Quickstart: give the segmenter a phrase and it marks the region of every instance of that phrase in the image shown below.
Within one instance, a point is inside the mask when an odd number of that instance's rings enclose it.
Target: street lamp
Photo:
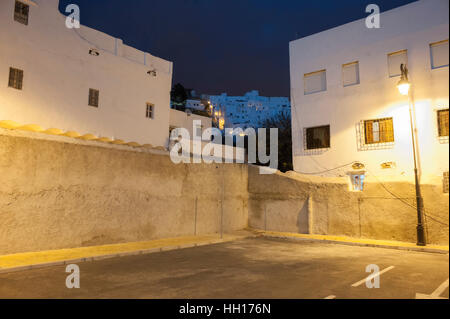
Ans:
[[[408,79],[408,70],[405,64],[401,64],[400,68],[401,70],[401,78],[397,85],[399,92],[403,95],[408,96],[409,103],[410,123],[411,127],[412,143],[414,163],[415,183],[416,198],[417,214],[417,246],[426,246],[425,234],[423,224],[423,198],[422,198],[418,174],[417,164],[416,145],[416,129],[414,125],[413,115],[415,115],[414,108],[414,103],[411,89],[411,84]]]

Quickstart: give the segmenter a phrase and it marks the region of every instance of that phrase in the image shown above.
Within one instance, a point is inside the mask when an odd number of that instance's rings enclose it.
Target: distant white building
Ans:
[[[34,124],[43,129],[73,135],[88,135],[90,139],[96,137],[106,141],[131,142],[156,146],[164,146],[168,144],[169,124],[170,94],[172,75],[172,63],[125,45],[121,40],[84,26],[78,29],[70,29],[66,27],[66,17],[58,11],[59,0],[0,0],[0,81],[0,121],[12,121],[21,125]]]
[[[293,142],[293,162],[295,171],[326,176],[351,176],[355,173],[378,178],[372,181],[391,179],[413,181],[414,174],[408,98],[400,94],[396,86],[400,78],[400,63],[407,64],[415,102],[418,137],[419,166],[421,174],[421,182],[443,187],[444,192],[448,192],[449,150],[449,0],[422,0],[382,13],[380,18],[381,28],[367,28],[363,19],[290,42],[290,60]],[[355,162],[363,164],[351,166]]]
[[[202,102],[202,100],[198,99],[187,99],[186,102],[186,106],[185,104],[186,109],[197,110],[201,111],[205,110],[205,106]]]
[[[240,127],[244,129],[248,127],[258,128],[262,126],[264,121],[268,118],[276,116],[279,112],[290,112],[290,105],[289,98],[285,97],[267,97],[259,96],[259,92],[255,90],[247,93],[243,96],[229,96],[225,93],[218,95],[211,95],[207,96],[213,107],[215,112],[219,112],[224,118],[226,127]]]

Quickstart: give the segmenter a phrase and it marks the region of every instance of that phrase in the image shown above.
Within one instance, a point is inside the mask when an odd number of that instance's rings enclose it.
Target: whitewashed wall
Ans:
[[[127,46],[120,39],[116,39],[103,33],[83,26],[79,29],[69,29],[65,27],[65,17],[58,11],[58,0],[35,0],[36,5],[30,5],[29,22],[27,26],[14,21],[14,0],[0,0],[0,120],[11,120],[23,124],[37,124],[45,128],[58,128],[64,130],[73,130],[83,134],[90,133],[97,136],[119,139],[157,146],[165,146],[168,140],[170,93],[172,77],[172,63]],[[10,66],[24,70],[23,90],[16,90],[8,87],[8,79]],[[88,106],[88,96],[89,88],[101,90],[99,108]],[[156,105],[154,119],[146,119],[146,102]],[[93,56],[88,53],[92,47],[100,52],[100,56]],[[150,76],[147,72],[155,68],[157,73],[156,77]]]
[[[396,87],[399,77],[389,78],[387,54],[401,50],[407,49],[410,78],[413,84],[417,113],[422,180],[431,183],[442,183],[442,173],[449,170],[449,150],[448,139],[438,138],[437,117],[436,110],[449,107],[449,67],[432,69],[430,58],[430,43],[449,39],[449,0],[428,0],[416,2],[386,12],[381,15],[381,29],[369,29],[365,27],[365,19],[360,20],[294,41],[290,42],[291,94],[293,134],[293,151],[294,169],[299,172],[312,173],[329,176],[344,176],[353,169],[347,166],[340,169],[323,172],[354,161],[365,163],[367,175],[396,179],[411,179],[413,173],[412,150],[407,97],[400,95]],[[360,121],[374,119],[393,116],[394,124],[395,142],[393,146],[383,149],[368,150],[361,147],[358,128]],[[323,151],[304,151],[303,128],[330,124],[331,133],[331,148]],[[304,95],[304,74],[326,69],[327,91]],[[343,82],[342,65],[359,60],[360,84],[344,87]],[[397,164],[396,168],[382,169],[380,164],[391,160]]]

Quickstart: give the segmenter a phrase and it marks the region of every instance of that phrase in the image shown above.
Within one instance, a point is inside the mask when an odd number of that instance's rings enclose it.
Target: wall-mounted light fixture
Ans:
[[[156,69],[152,69],[154,70],[150,70],[146,73],[148,74],[155,77],[157,76]]]
[[[352,166],[353,169],[356,170],[360,170],[365,168],[365,165],[364,164],[359,162],[355,162]]]
[[[407,96],[409,94],[409,90],[411,85],[408,79],[408,70],[406,66],[407,65],[401,64],[400,69],[401,67],[401,78],[399,82],[397,83],[397,87],[401,95]]]
[[[90,49],[89,52],[89,54],[94,56],[98,56],[101,54],[97,51],[99,50],[94,49]]]

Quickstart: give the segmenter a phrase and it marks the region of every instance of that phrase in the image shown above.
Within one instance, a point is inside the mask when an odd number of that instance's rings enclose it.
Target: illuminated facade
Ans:
[[[100,32],[83,26],[71,29],[66,27],[66,17],[58,11],[59,0],[1,0],[0,5],[0,83],[0,121],[10,121],[21,124],[35,124],[36,131],[54,129],[52,132],[86,136],[90,139],[101,138],[105,141],[134,142],[142,145],[147,144],[164,147],[168,143],[170,99],[170,93],[172,77],[172,63],[125,45],[123,41]]]
[[[449,159],[449,137],[448,120],[449,98],[449,0],[432,0],[416,2],[382,13],[380,17],[381,27],[368,29],[363,19],[290,42],[290,59],[293,142],[293,161],[295,172],[325,176],[351,178],[353,190],[361,190],[363,181],[392,180],[412,181],[414,174],[408,98],[400,94],[396,85],[400,78],[400,63],[408,66],[416,110],[419,165],[422,182],[442,186],[444,193],[448,181]]]
[[[262,127],[265,120],[275,116],[280,112],[284,112],[288,113],[290,109],[290,103],[288,97],[268,97],[260,96],[258,90],[254,90],[247,93],[243,96],[229,96],[225,93],[218,95],[209,95],[207,97],[213,106],[215,110],[221,112],[225,122],[225,127],[239,127],[243,129],[250,127],[257,128]]]

